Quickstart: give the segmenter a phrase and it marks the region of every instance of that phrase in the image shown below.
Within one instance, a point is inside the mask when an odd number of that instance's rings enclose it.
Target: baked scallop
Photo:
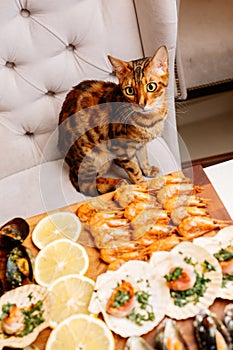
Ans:
[[[164,279],[169,293],[168,307],[167,308],[166,315],[177,320],[186,319],[195,316],[201,309],[209,307],[214,301],[218,294],[221,287],[222,275],[221,269],[216,258],[203,248],[190,242],[182,242],[169,252],[154,252],[151,258],[150,264],[153,270],[153,275],[154,279],[159,277]]]
[[[233,286],[233,226],[229,226],[220,230],[215,236],[211,237],[201,237],[194,240],[195,244],[205,248],[210,254],[214,255],[217,259],[221,267],[222,271],[222,283],[218,295],[219,298],[230,300],[233,300],[233,292],[232,294]]]
[[[50,297],[46,288],[33,284],[29,284],[17,288],[6,293],[0,298],[0,308],[1,312],[0,329],[0,348],[6,347],[19,348],[24,348],[33,342],[41,331],[49,326],[50,302]]]
[[[106,323],[111,330],[122,337],[139,336],[147,333],[155,327],[164,317],[169,295],[167,287],[163,279],[159,278],[151,279],[152,272],[150,266],[147,262],[134,260],[125,263],[116,271],[108,271],[98,276],[89,309],[92,313],[102,313]]]

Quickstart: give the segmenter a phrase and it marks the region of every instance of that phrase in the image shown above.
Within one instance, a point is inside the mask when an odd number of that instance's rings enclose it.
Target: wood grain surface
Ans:
[[[208,209],[211,216],[218,219],[229,220],[230,217],[203,170],[201,166],[196,166],[193,168],[185,169],[184,172],[187,177],[190,177],[192,182],[196,185],[203,187],[203,191],[200,196],[209,200],[208,205]],[[107,265],[100,260],[98,250],[93,247],[85,246],[85,248],[89,256],[90,262],[88,270],[86,274],[89,277],[95,280],[98,275],[106,271]],[[189,320],[178,321],[181,331],[188,343],[191,350],[197,350],[193,333],[193,324],[192,326],[193,319],[187,319]],[[30,236],[25,240],[24,245],[31,249],[34,256],[38,253],[38,249],[33,244],[31,240],[31,234],[36,224],[47,214],[42,214],[26,219],[30,227]],[[44,350],[47,339],[51,331],[49,328],[40,333],[34,344],[41,350]],[[223,314],[223,308],[229,302],[221,300],[216,300],[210,308],[213,311],[221,318]],[[120,336],[114,335],[115,339],[115,348],[118,350],[124,350],[125,339],[122,339]],[[153,345],[155,329],[144,336],[147,341]],[[67,210],[75,212],[79,204],[75,204],[65,208],[56,211],[65,211]],[[2,262],[0,266],[1,271],[4,269]]]

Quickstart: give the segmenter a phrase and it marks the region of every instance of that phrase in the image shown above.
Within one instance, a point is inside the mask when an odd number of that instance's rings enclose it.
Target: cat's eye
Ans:
[[[146,87],[147,91],[150,92],[154,92],[157,88],[157,84],[153,82],[149,83],[146,85]]]
[[[126,94],[130,96],[133,96],[135,92],[134,93],[134,88],[132,87],[126,87],[125,90]]]

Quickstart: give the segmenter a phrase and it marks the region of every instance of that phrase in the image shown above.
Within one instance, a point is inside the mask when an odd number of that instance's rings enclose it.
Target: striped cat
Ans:
[[[155,53],[153,57],[145,58],[127,62],[108,56],[120,84],[109,82],[91,80],[82,82],[71,90],[66,97],[59,116],[59,137],[58,146],[63,153],[70,170],[70,179],[74,187],[84,194],[92,196],[113,190],[116,186],[120,179],[104,178],[103,174],[107,172],[112,161],[124,169],[132,183],[143,182],[143,175],[147,177],[155,177],[159,171],[158,167],[149,165],[146,148],[146,144],[150,141],[161,135],[165,119],[167,115],[166,89],[168,82],[168,53],[166,47],[162,46]]]

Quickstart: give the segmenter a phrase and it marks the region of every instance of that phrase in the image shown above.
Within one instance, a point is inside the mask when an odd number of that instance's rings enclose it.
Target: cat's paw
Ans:
[[[101,194],[102,194],[113,191],[120,186],[128,184],[128,183],[125,179],[113,178],[108,178],[98,177],[96,180],[97,189],[100,195]]]
[[[160,169],[156,166],[151,166],[145,169],[143,169],[143,175],[147,177],[153,177],[157,176],[157,175],[160,171]]]

